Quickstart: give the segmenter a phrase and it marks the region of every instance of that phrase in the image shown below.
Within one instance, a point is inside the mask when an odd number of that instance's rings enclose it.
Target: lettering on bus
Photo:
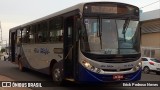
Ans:
[[[135,65],[131,64],[125,64],[124,67],[133,67]]]
[[[111,65],[102,65],[99,67],[103,68],[107,68],[105,67],[109,68],[113,68],[115,66]]]
[[[36,53],[40,53],[46,55],[50,53],[49,49],[47,48],[34,48],[34,52]]]

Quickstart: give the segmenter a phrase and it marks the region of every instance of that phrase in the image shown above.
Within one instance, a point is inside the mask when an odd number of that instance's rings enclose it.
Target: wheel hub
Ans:
[[[60,68],[59,70],[58,68],[53,71],[54,80],[57,81],[61,81],[61,75]]]

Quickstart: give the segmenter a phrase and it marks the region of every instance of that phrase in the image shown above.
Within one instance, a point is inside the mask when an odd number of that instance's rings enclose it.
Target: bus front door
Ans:
[[[73,79],[74,81],[75,72],[74,74],[75,70],[75,58],[74,54],[76,53],[74,49],[75,49],[74,41],[75,39],[73,38],[75,38],[74,34],[75,28],[75,16],[70,16],[72,17],[67,17],[64,22],[65,22],[64,37],[64,66],[63,64],[64,68],[64,74],[65,78]]]
[[[11,39],[11,48],[10,55],[11,53],[10,57],[11,55],[11,61],[14,62],[15,62],[15,42],[16,44],[15,40],[16,42],[15,38],[16,36],[15,32],[11,32],[10,41]]]

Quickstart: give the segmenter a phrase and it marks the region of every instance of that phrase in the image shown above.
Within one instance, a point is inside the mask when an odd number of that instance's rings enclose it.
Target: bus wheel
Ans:
[[[24,70],[25,72],[25,69],[22,63],[21,58],[19,58],[18,63],[19,70],[23,72]]]
[[[156,74],[159,75],[160,75],[160,71],[156,71]]]
[[[52,69],[52,77],[53,81],[55,81],[59,86],[62,82],[62,72],[60,68],[59,69],[58,64],[55,64]]]

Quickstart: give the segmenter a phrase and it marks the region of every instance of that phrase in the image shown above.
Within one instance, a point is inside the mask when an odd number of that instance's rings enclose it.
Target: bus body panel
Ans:
[[[141,61],[141,59],[135,61],[124,63],[109,63],[99,62],[88,58],[83,55],[80,49],[79,50],[79,71],[78,69],[79,73],[79,78],[78,78],[80,82],[98,82],[96,83],[101,82],[101,83],[104,82],[114,82],[119,81],[117,82],[124,81],[133,81],[140,80],[141,78],[141,73],[142,69],[140,67],[139,69],[135,71],[134,69]],[[89,63],[90,63],[92,67],[99,69],[101,69],[101,73],[97,73],[96,70],[89,70],[88,68],[84,67],[85,65],[83,64],[83,60],[84,60]],[[113,75],[123,75],[124,79],[122,80],[113,80]]]
[[[43,68],[44,70],[48,68],[49,69],[51,61],[54,60],[56,60],[58,63],[61,59],[62,61],[63,55],[62,53],[55,53],[55,49],[58,49],[63,50],[63,44],[61,43],[57,44],[23,44],[21,47],[17,48],[17,52],[19,56],[20,55],[22,59],[22,64],[23,62],[24,67],[36,70],[37,71],[41,71]],[[50,72],[46,72],[47,74]],[[45,70],[48,71],[50,70]]]
[[[61,49],[63,48],[63,44],[32,44],[28,45],[22,45],[22,48],[26,58],[31,66],[36,69],[39,69],[44,68],[49,66],[51,60],[53,60],[53,59],[57,61],[57,62],[61,60],[63,58],[63,54],[55,54],[54,51],[55,48],[61,48]]]
[[[102,73],[105,74],[109,74],[107,75],[111,74],[109,75],[118,74],[126,74],[136,72],[132,69],[140,62],[141,62],[141,59],[139,59],[135,61],[123,63],[109,63],[99,62],[88,58],[83,55],[79,49],[80,52],[79,53],[80,58],[79,56],[79,63],[82,64],[83,64],[83,60],[84,60],[89,63],[93,66],[100,69],[105,69],[103,70],[108,69]],[[108,70],[116,70],[116,72],[112,72]],[[122,70],[124,71],[121,71]]]
[[[133,73],[125,74],[123,74],[124,78],[123,80],[115,80],[113,79],[113,75],[106,75],[108,74],[104,75],[95,73],[88,70],[81,65],[79,65],[79,79],[78,77],[79,81],[79,82],[86,83],[102,83],[109,82],[107,83],[112,82],[116,82],[131,81],[136,81],[141,79],[141,72],[142,70],[141,69]]]

